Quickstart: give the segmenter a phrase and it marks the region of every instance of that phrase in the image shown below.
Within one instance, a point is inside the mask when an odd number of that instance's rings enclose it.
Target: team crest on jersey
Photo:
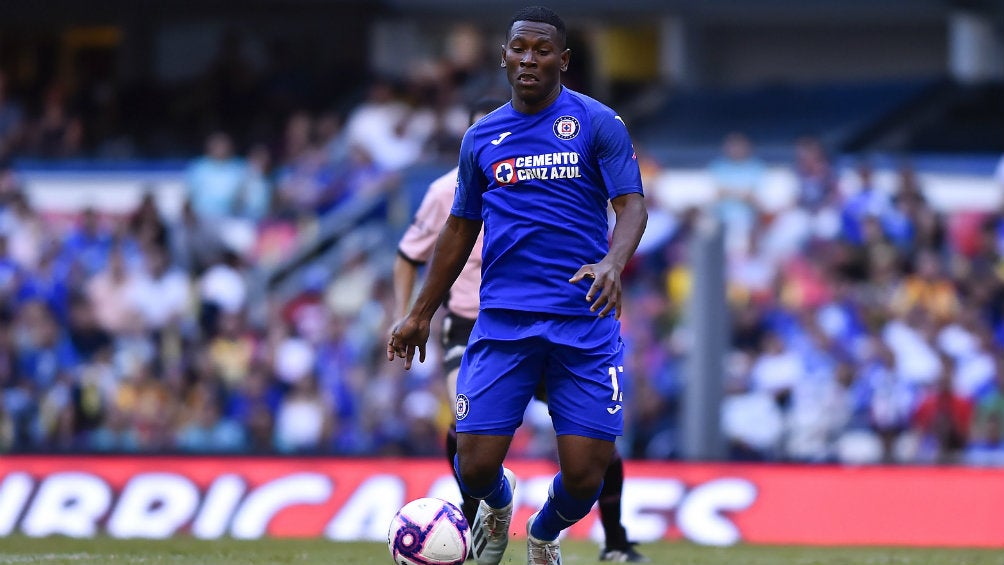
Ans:
[[[503,161],[497,162],[492,165],[492,169],[495,180],[500,185],[514,184],[517,180],[517,175],[515,163],[515,159],[509,159]]]
[[[463,394],[458,394],[456,401],[456,420],[463,420],[469,413],[470,406],[470,402],[468,398]]]
[[[556,136],[563,140],[570,140],[576,137],[580,130],[580,125],[578,120],[574,116],[565,115],[556,119],[553,125],[553,131]]]

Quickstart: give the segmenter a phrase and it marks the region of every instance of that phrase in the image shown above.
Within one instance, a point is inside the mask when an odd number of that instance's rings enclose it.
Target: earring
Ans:
[[[500,65],[500,67],[504,68],[506,65],[505,61],[502,61]]]

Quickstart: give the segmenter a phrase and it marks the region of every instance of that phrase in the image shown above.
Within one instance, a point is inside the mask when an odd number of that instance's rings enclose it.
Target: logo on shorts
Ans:
[[[576,137],[580,129],[579,121],[574,116],[565,115],[556,119],[553,125],[553,132],[559,139],[566,140],[570,140]]]
[[[456,401],[456,420],[463,420],[469,413],[470,406],[470,402],[468,398],[463,394],[458,394]]]

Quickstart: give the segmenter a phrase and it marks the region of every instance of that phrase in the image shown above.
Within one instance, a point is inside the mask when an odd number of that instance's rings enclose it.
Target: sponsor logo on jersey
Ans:
[[[456,420],[464,420],[469,413],[470,407],[470,402],[468,398],[463,394],[458,394],[456,401]]]
[[[517,175],[515,163],[515,159],[509,159],[507,160],[498,162],[492,165],[493,176],[496,182],[500,185],[514,184],[517,179]]]
[[[576,137],[580,130],[580,125],[578,120],[574,116],[565,115],[556,119],[553,125],[553,132],[559,139],[566,140],[570,140]]]
[[[577,152],[553,152],[544,154],[521,156],[494,163],[491,167],[492,173],[497,184],[501,186],[514,184],[517,182],[537,179],[544,180],[550,180],[580,178],[582,174],[579,166],[580,157]]]

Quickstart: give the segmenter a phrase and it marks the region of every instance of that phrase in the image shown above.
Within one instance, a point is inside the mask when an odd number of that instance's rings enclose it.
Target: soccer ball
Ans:
[[[421,498],[409,502],[399,510],[390,523],[388,534],[388,547],[395,564],[400,565],[461,565],[467,557],[470,545],[470,534],[468,524],[460,509],[452,503],[436,498]]]

